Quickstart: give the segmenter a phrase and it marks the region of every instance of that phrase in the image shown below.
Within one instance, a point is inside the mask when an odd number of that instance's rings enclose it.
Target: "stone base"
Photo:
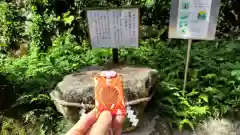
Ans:
[[[99,67],[89,67],[84,69],[78,70],[80,71],[65,76],[61,82],[59,82],[56,88],[50,94],[53,99],[58,111],[68,120],[68,123],[73,124],[79,120],[83,107],[74,105],[72,106],[67,105],[63,105],[61,102],[71,103],[80,105],[83,104],[94,105],[94,100],[95,98],[94,93],[94,89],[95,85],[93,80],[93,76],[99,73],[103,70],[111,70],[115,71],[122,76],[124,93],[126,102],[135,101],[141,99],[146,99],[146,98],[150,99],[153,91],[152,90],[156,84],[158,79],[158,72],[157,70],[145,67],[121,66],[111,68]],[[140,121],[136,124],[142,123],[142,118],[144,115],[144,111],[147,104],[148,100],[147,101],[141,102],[130,106],[136,116],[136,118]],[[130,131],[135,129],[139,125],[133,126],[131,122],[125,122],[125,125],[123,131]],[[94,108],[84,108],[87,112]],[[57,101],[62,101],[58,103]]]

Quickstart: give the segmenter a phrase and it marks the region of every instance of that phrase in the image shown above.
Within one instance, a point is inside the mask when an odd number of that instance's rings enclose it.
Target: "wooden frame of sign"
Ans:
[[[116,64],[118,61],[118,49],[121,48],[128,48],[137,47],[139,46],[140,38],[140,32],[139,34],[140,26],[140,15],[139,6],[129,6],[131,7],[111,8],[85,8],[86,12],[88,28],[89,32],[89,38],[91,42],[92,46],[92,48],[113,48],[113,59]]]

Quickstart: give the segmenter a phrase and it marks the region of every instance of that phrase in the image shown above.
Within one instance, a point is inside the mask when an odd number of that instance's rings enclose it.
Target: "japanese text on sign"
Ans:
[[[139,43],[139,9],[137,8],[133,8],[129,9],[121,9],[99,10],[87,10],[87,15],[90,34],[91,43],[93,48],[110,48],[131,47],[137,47]]]

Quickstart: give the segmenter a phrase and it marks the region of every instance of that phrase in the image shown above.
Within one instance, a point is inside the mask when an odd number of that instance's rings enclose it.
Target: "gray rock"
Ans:
[[[85,69],[79,70],[76,72],[65,76],[62,81],[58,83],[56,88],[51,92],[51,96],[54,96],[57,100],[61,100],[66,102],[70,102],[88,104],[94,104],[94,85],[93,76],[99,73],[103,70],[107,70],[103,67],[99,67],[95,66],[96,67],[90,67]],[[113,70],[122,75],[123,79],[123,84],[125,96],[125,100],[130,101],[142,98],[149,97],[152,92],[151,89],[156,83],[158,79],[158,71],[153,69],[142,67],[121,66],[123,67],[112,68],[109,70]],[[58,111],[63,114],[64,117],[68,119],[70,123],[74,124],[79,120],[81,108],[72,106],[72,107],[67,106],[60,103],[61,102],[54,101]],[[143,115],[147,102],[143,102],[136,105],[131,106],[137,116],[137,118],[141,120],[141,118]],[[130,127],[125,127],[128,128]]]
[[[207,120],[199,125],[199,126],[194,129],[194,131],[185,129],[184,129],[181,134],[177,129],[170,128],[167,121],[163,118],[165,117],[160,117],[159,115],[146,113],[144,116],[144,121],[141,123],[140,128],[137,129],[131,132],[121,134],[124,135],[240,135],[240,121],[238,120],[236,120],[232,121],[225,118],[221,119],[213,119]]]
[[[233,121],[225,118],[221,119],[211,119],[207,121],[206,121],[202,124],[200,124],[200,126],[196,128],[196,134],[199,135],[240,135],[240,121],[236,120]]]
[[[164,118],[157,114],[156,110],[152,109],[151,110],[147,110],[145,113],[143,120],[139,126],[140,127],[135,130],[130,132],[124,133],[121,135],[172,135],[172,131],[167,122]]]

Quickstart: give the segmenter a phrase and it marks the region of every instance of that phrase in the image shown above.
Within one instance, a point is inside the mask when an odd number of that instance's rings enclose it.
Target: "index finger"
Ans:
[[[93,110],[84,116],[72,127],[66,135],[84,135],[93,124],[97,121],[96,115],[96,111],[95,109]]]

